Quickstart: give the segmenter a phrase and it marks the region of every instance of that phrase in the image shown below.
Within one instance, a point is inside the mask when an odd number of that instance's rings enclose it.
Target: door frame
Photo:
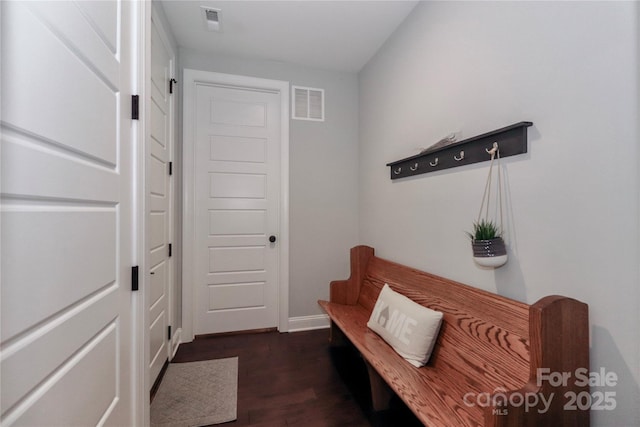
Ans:
[[[137,94],[142,101],[141,113],[138,121],[132,120],[132,131],[136,137],[137,145],[136,149],[134,193],[135,217],[134,221],[135,225],[133,246],[135,257],[132,265],[138,266],[138,271],[146,272],[148,266],[145,255],[147,250],[146,240],[147,236],[146,204],[145,189],[147,184],[146,175],[146,139],[150,118],[146,98],[150,91],[149,85],[150,81],[151,21],[151,2],[142,2],[137,5],[137,21],[136,82],[132,95]],[[147,329],[148,316],[146,314],[147,299],[144,291],[149,284],[144,273],[138,277],[142,291],[133,292],[134,304],[133,308],[135,321],[133,328],[133,344],[136,348],[135,365],[132,369],[136,379],[135,394],[137,398],[135,402],[136,412],[134,419],[134,425],[150,425],[149,371],[148,360],[149,336]]]
[[[281,101],[280,181],[279,224],[279,232],[280,252],[278,270],[278,331],[288,332],[289,314],[289,91],[289,82],[245,76],[189,69],[185,68],[183,76],[184,84],[183,115],[183,224],[182,313],[182,342],[192,341],[194,337],[194,330],[195,256],[195,200],[194,196],[195,186],[195,134],[196,88],[198,84],[217,85],[249,89],[276,91],[280,93]]]

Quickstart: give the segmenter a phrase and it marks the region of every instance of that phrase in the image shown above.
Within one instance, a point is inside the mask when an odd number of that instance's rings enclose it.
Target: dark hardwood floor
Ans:
[[[321,330],[281,334],[277,332],[199,338],[190,343],[182,344],[172,362],[176,363],[239,356],[238,389],[238,419],[224,426],[294,426],[298,427],[337,426],[411,427],[421,425],[400,400],[394,397],[388,411],[374,413],[371,408],[366,368],[355,350],[349,347],[331,348],[328,342],[328,330]]]

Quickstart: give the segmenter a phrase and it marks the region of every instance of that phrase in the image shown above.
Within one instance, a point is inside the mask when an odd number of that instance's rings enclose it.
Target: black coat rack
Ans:
[[[534,124],[530,122],[524,121],[515,124],[438,148],[386,164],[391,167],[390,176],[392,180],[456,167],[491,160],[489,152],[493,147],[494,143],[498,145],[501,158],[527,153],[527,128]]]

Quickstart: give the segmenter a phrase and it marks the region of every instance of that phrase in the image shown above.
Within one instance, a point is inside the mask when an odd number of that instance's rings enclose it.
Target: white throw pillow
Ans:
[[[443,313],[427,308],[392,290],[386,283],[380,293],[369,320],[367,326],[379,335],[400,355],[413,365],[419,367],[425,365],[430,358],[442,321]]]

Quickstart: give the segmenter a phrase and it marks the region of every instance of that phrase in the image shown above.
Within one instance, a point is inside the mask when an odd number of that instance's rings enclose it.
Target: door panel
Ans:
[[[209,173],[210,184],[209,197],[215,199],[215,198],[266,199],[266,174],[221,173]]]
[[[118,402],[118,345],[118,326],[115,320],[84,346],[67,362],[59,373],[60,378],[53,378],[45,382],[44,387],[50,387],[49,391],[39,398],[35,404],[28,407],[25,412],[20,415],[15,424],[28,426],[47,425],[69,426],[76,425],[97,425],[109,420],[109,413]],[[73,409],[68,406],[71,396],[73,401]],[[79,393],[78,384],[83,384],[83,390]],[[80,418],[86,421],[78,423]],[[91,377],[91,381],[86,380]],[[97,365],[100,369],[96,370]]]
[[[2,380],[4,384],[1,404],[2,408],[10,408],[19,402],[20,398],[36,387],[38,383],[57,367],[62,365],[66,358],[92,339],[97,329],[104,325],[109,325],[112,320],[112,307],[118,303],[117,293],[111,287],[94,296],[80,306],[75,308],[64,316],[51,323],[49,332],[25,343],[25,348],[20,351],[5,355],[3,362]],[[69,334],[69,330],[74,330],[73,334]],[[47,357],[43,358],[44,353]]]
[[[3,121],[12,126],[22,129],[64,149],[112,167],[116,164],[116,144],[119,127],[117,123],[120,92],[119,60],[105,48],[96,50],[104,53],[99,60],[91,61],[97,53],[82,41],[96,37],[93,28],[83,16],[78,16],[77,6],[69,2],[39,2],[28,7],[6,7],[9,17],[3,16],[3,33],[11,34],[8,56],[3,51],[3,80],[12,82],[3,89],[3,99],[11,99],[11,108],[2,108]],[[75,38],[66,38],[65,28],[73,26],[65,19],[72,19],[75,29]],[[100,113],[94,114],[98,106]],[[116,20],[110,25],[118,25]]]
[[[147,291],[148,313],[150,387],[152,387],[170,353],[169,338],[167,332],[169,324],[170,290],[172,286],[173,263],[169,253],[168,245],[172,240],[172,200],[169,164],[172,158],[172,124],[171,119],[173,112],[172,96],[168,89],[173,65],[171,52],[160,33],[159,24],[153,18],[151,30],[151,67],[150,132],[147,139],[148,167],[147,209],[150,286]]]
[[[85,5],[74,2],[2,2],[2,102],[1,217],[2,225],[0,365],[2,379],[1,388],[2,425],[132,425],[135,411],[132,393],[139,379],[132,357],[132,300],[131,289],[133,194],[132,154],[135,146],[130,125],[130,98],[133,78],[131,18],[136,4],[116,1]]]
[[[278,245],[268,241],[269,234],[278,235],[280,183],[280,94],[271,92],[206,85],[196,85],[196,135],[195,160],[196,260],[197,280],[195,292],[197,308],[194,324],[195,334],[202,334],[274,327],[278,325]]]
[[[262,273],[266,268],[265,259],[265,246],[257,246],[255,247],[231,247],[209,248],[209,272],[214,273],[237,272],[237,271],[252,272],[254,271]]]
[[[256,235],[263,236],[267,233],[266,214],[264,210],[245,211],[241,210],[209,210],[209,233],[211,236]]]
[[[266,160],[266,144],[267,140],[263,138],[245,138],[237,136],[219,135],[211,136],[210,156],[210,160],[215,161],[224,161],[247,162],[264,163]]]
[[[82,208],[45,205],[20,205],[5,203],[3,213],[3,284],[17,284],[13,286],[3,286],[2,292],[3,304],[11,302],[14,307],[20,307],[20,310],[6,308],[2,314],[2,340],[9,340],[38,326],[43,320],[60,314],[65,310],[115,283],[117,278],[116,261],[117,250],[116,233],[116,208]],[[74,286],[56,286],[57,282],[69,284]]]
[[[262,307],[266,305],[265,296],[265,282],[257,283],[239,283],[231,285],[209,285],[209,307],[214,310],[233,309]]]

